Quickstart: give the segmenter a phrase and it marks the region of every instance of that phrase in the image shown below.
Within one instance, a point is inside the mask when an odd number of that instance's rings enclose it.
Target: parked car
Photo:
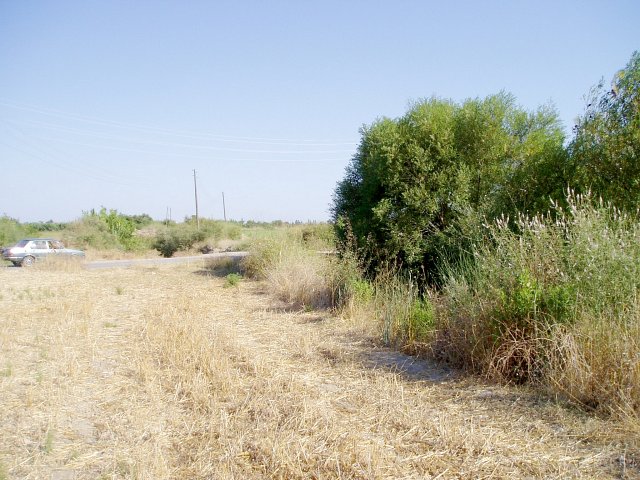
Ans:
[[[17,266],[31,266],[37,260],[52,255],[61,255],[71,257],[81,258],[85,256],[84,251],[66,248],[62,242],[56,239],[50,238],[28,238],[21,240],[12,247],[6,248],[2,250],[2,257]]]

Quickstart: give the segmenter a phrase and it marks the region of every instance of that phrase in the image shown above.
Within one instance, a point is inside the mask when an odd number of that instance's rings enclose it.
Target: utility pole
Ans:
[[[193,172],[194,184],[195,205],[195,213],[197,225],[197,229],[199,230],[200,222],[199,223],[198,206],[197,186],[196,177],[196,171],[194,168]]]
[[[225,223],[227,221],[226,212],[225,199],[224,192],[222,192],[222,196],[223,210],[224,219]]]

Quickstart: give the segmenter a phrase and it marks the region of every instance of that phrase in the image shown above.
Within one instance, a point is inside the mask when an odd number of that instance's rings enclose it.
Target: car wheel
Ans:
[[[25,267],[29,267],[33,265],[35,261],[35,257],[28,255],[23,258],[21,262],[21,266]]]

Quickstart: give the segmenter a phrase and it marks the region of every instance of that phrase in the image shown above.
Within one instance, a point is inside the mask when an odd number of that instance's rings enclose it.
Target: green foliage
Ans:
[[[574,170],[573,186],[583,192],[589,189],[595,194],[625,210],[635,212],[640,200],[640,52],[635,51],[625,68],[616,73],[610,86],[605,86],[602,81],[592,90],[586,112],[576,126],[575,137],[570,146],[571,157]]]
[[[80,219],[71,223],[67,228],[63,236],[69,240],[71,244],[76,245],[81,248],[93,248],[101,250],[116,249],[122,248],[118,241],[117,237],[109,230],[108,225],[104,222],[96,215],[85,215]]]
[[[374,296],[375,290],[372,284],[368,281],[364,279],[360,278],[353,278],[349,283],[349,290],[352,297],[358,302],[368,302],[372,300]]]
[[[529,114],[516,107],[512,96],[501,93],[482,99],[470,99],[459,105],[447,100],[432,98],[416,104],[402,117],[396,120],[382,119],[363,129],[361,143],[334,195],[333,213],[339,239],[345,242],[347,235],[347,223],[359,249],[374,268],[388,262],[426,273],[429,280],[436,280],[439,259],[443,256],[454,258],[462,256],[469,247],[469,241],[481,231],[480,226],[484,217],[495,217],[507,210],[516,210],[523,202],[540,207],[514,191],[522,187],[522,179],[530,165],[544,164],[548,154],[562,151],[563,135],[556,113],[547,108]],[[540,179],[538,183],[548,189],[548,183]]]
[[[345,245],[351,236],[357,252],[364,257],[371,276],[382,266],[390,263],[416,273],[423,273],[430,284],[442,284],[439,272],[443,264],[467,261],[474,246],[486,240],[486,224],[504,217],[509,228],[518,230],[517,219],[520,214],[535,215],[553,210],[554,202],[563,206],[565,189],[570,185],[579,193],[591,192],[626,211],[636,212],[640,200],[640,54],[635,52],[626,67],[617,73],[610,89],[601,84],[595,88],[587,111],[576,127],[575,136],[568,149],[564,147],[564,133],[557,114],[551,106],[544,106],[533,112],[527,112],[517,106],[513,97],[504,93],[458,103],[433,97],[415,104],[399,119],[383,118],[362,129],[360,145],[334,195],[333,214],[339,241]]]
[[[161,232],[156,236],[153,244],[153,248],[159,251],[166,258],[172,257],[177,251],[185,251],[191,249],[196,242],[203,241],[206,237],[204,232],[191,227],[185,228],[172,227],[174,228],[168,228]]]
[[[55,222],[51,220],[45,222],[32,222],[24,224],[24,226],[31,235],[36,232],[58,232],[68,227],[68,223]]]
[[[116,237],[118,241],[125,249],[130,250],[135,249],[137,245],[136,239],[134,235],[136,228],[134,221],[121,214],[118,213],[117,210],[111,209],[108,211],[103,207],[98,214],[98,218],[105,223],[110,233]]]
[[[153,220],[151,216],[147,214],[133,215],[121,215],[123,218],[132,223],[133,223],[136,229],[142,228],[151,224]]]
[[[233,287],[237,287],[239,284],[242,278],[238,273],[231,273],[225,276],[225,282],[223,286],[226,288]]]
[[[443,290],[443,297],[448,309],[438,321],[438,329],[450,345],[439,352],[442,357],[464,365],[485,369],[495,368],[503,376],[519,381],[542,378],[549,367],[550,347],[558,330],[584,329],[594,334],[594,322],[607,325],[609,329],[623,331],[637,322],[637,301],[640,284],[640,222],[611,207],[586,196],[572,195],[566,199],[567,208],[557,208],[553,215],[529,217],[520,216],[515,233],[505,221],[498,221],[489,226],[492,242],[476,246],[474,262],[456,266],[449,272]]]
[[[0,246],[10,246],[27,235],[25,227],[23,226],[16,220],[5,215],[0,217]]]
[[[135,235],[136,229],[140,222],[145,222],[148,215],[132,216],[124,215],[113,209],[108,210],[104,207],[98,212],[92,211],[84,213],[81,219],[66,225],[60,234],[72,244],[82,248],[92,248],[102,250],[116,249],[133,250],[148,248],[144,241]]]
[[[435,325],[436,315],[434,307],[428,298],[421,298],[414,301],[408,314],[406,327],[407,333],[407,339],[408,343],[421,342],[425,342],[433,332]]]
[[[542,294],[542,288],[537,279],[533,278],[526,268],[519,273],[515,280],[498,291],[500,301],[492,315],[492,319],[500,331],[495,333],[499,335],[503,333],[502,326],[513,324],[526,328],[526,323],[533,317],[537,315]]]
[[[178,240],[177,236],[173,235],[169,232],[164,232],[156,236],[153,246],[163,257],[168,258],[172,257],[180,248],[179,240]]]
[[[333,226],[325,223],[318,224],[308,224],[301,228],[301,236],[303,243],[310,248],[314,248],[318,250],[332,250],[335,246],[335,235]]]

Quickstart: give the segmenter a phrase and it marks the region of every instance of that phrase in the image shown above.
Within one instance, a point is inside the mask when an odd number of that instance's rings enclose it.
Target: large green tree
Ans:
[[[537,170],[527,171],[530,165],[542,165],[550,155],[562,151],[563,135],[556,113],[548,108],[530,114],[517,107],[511,95],[502,93],[482,99],[470,99],[461,104],[437,98],[431,98],[414,104],[404,116],[398,119],[383,118],[362,129],[360,145],[334,195],[333,212],[339,232],[344,237],[351,233],[357,245],[373,266],[386,261],[401,263],[405,267],[422,269],[433,278],[439,257],[443,255],[458,256],[469,232],[469,224],[479,225],[483,218],[518,209],[524,204],[534,204],[521,189],[530,182],[533,191],[550,188],[549,184],[534,179]],[[554,161],[563,161],[557,156]]]

